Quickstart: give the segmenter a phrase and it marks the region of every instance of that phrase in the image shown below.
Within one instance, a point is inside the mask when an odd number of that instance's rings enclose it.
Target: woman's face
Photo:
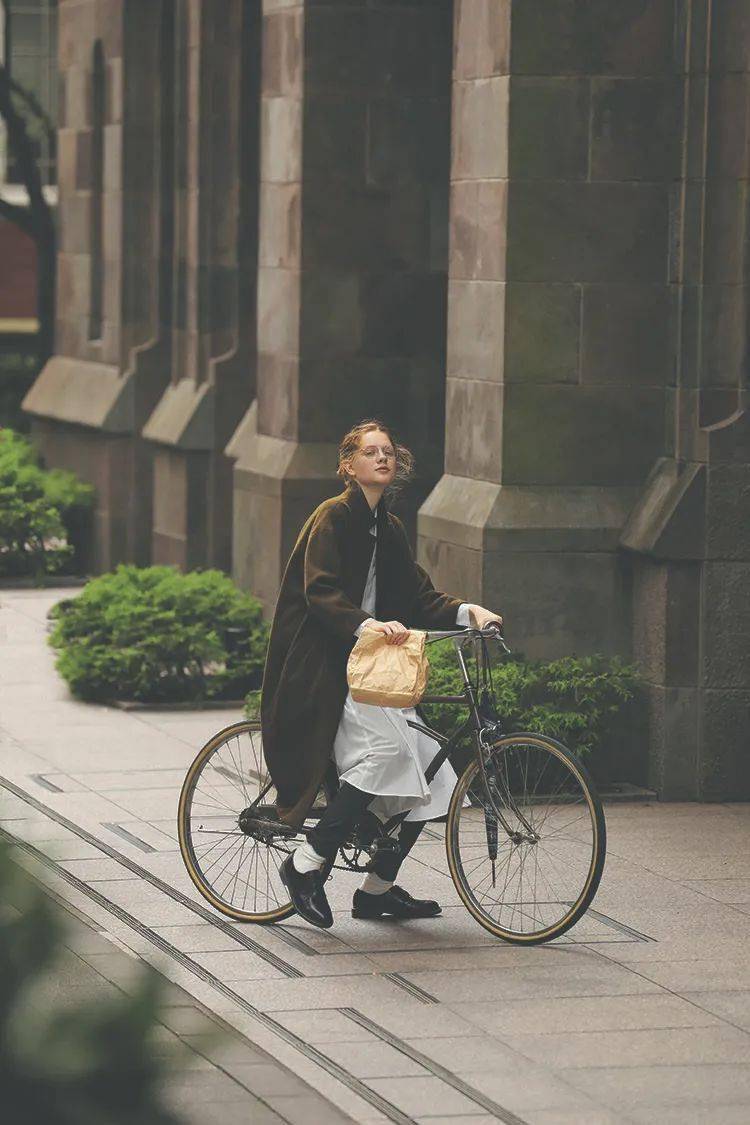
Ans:
[[[349,462],[349,470],[361,485],[376,485],[384,487],[393,481],[396,469],[395,448],[387,433],[378,429],[372,429],[361,434],[359,448]]]

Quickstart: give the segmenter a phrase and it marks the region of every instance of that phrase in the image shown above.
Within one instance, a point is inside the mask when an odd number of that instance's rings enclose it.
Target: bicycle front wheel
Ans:
[[[504,736],[491,745],[484,774],[478,761],[471,761],[457,783],[446,820],[446,843],[449,868],[458,893],[468,910],[485,929],[506,941],[528,945],[549,941],[563,934],[580,919],[592,902],[602,874],[606,848],[606,831],[602,805],[588,772],[564,746],[542,736],[524,733]]]

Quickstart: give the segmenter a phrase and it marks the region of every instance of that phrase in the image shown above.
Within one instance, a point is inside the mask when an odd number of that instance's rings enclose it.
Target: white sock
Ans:
[[[393,881],[388,881],[382,879],[374,873],[367,873],[360,888],[365,893],[377,895],[385,893],[394,885]]]
[[[325,862],[325,858],[319,855],[306,840],[297,847],[293,854],[293,865],[299,873],[308,873],[321,868]]]

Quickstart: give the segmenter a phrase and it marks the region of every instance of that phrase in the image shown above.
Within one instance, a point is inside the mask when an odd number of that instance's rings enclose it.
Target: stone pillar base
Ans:
[[[550,659],[566,655],[598,652],[628,656],[630,649],[628,614],[630,598],[630,562],[617,548],[620,531],[639,491],[630,487],[568,487],[503,485],[445,474],[418,512],[418,559],[432,577],[436,587],[503,613],[510,645],[530,658]]]
[[[263,603],[266,619],[272,617],[285,567],[303,523],[318,504],[340,490],[336,484],[337,446],[332,443],[305,443],[268,436],[257,432],[257,400],[251,406],[226,449],[227,456],[234,460],[233,483],[233,527],[232,576],[241,587],[248,590]]]

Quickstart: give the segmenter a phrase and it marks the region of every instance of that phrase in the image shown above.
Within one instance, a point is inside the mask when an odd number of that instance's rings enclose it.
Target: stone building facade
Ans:
[[[747,410],[747,197],[750,162],[750,8],[728,0],[257,0],[61,0],[60,241],[57,351],[25,400],[48,462],[73,468],[98,487],[93,566],[103,570],[122,560],[225,567],[272,611],[283,567],[305,516],[336,490],[336,443],[349,424],[373,413],[390,420],[417,455],[418,477],[402,509],[418,553],[438,586],[504,611],[511,642],[534,657],[600,651],[637,658],[646,682],[650,781],[664,797],[750,798],[750,429]]]

